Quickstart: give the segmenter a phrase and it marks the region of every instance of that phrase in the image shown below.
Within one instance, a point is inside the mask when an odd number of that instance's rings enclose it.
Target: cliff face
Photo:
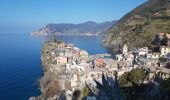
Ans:
[[[53,63],[55,62],[52,61],[52,57],[50,56],[52,51],[54,51],[55,47],[58,44],[56,43],[51,44],[50,42],[46,42],[43,47],[41,53],[42,56],[41,57],[42,62],[44,71],[44,75],[43,76],[40,80],[40,88],[42,93],[40,97],[44,98],[48,98],[52,97],[56,95],[59,95],[64,88],[62,88],[64,87],[62,86],[66,84],[62,84],[65,83],[65,80],[61,78],[62,72],[63,74],[65,70],[65,66],[61,66]],[[55,66],[55,70],[53,69]],[[70,88],[65,87],[68,89]],[[69,84],[68,82],[67,84]],[[38,98],[37,100],[39,100]]]
[[[44,27],[40,29],[36,32],[33,32],[32,35],[46,35],[50,34],[63,35],[71,35],[86,34],[100,34],[104,32],[110,28],[116,21],[108,22],[98,23],[90,21],[87,22],[78,24],[63,23],[61,24],[48,24]]]
[[[82,71],[80,73],[80,70],[76,68],[73,68],[71,67],[73,62],[76,62],[72,60],[74,59],[70,57],[73,51],[74,51],[71,45],[69,46],[63,43],[62,41],[57,41],[56,39],[54,40],[50,40],[45,42],[42,48],[41,55],[41,59],[43,67],[44,73],[44,74],[39,81],[40,81],[40,85],[41,95],[37,97],[31,97],[31,99],[29,100],[71,100],[68,98],[74,97],[73,94],[73,92],[77,89],[78,89],[82,90],[84,87],[85,86],[83,78],[84,77]],[[84,58],[84,62],[86,58],[87,61],[89,59],[84,57],[88,57],[89,56],[85,55],[75,59],[77,59],[77,63],[79,63]],[[79,55],[75,56],[73,57],[79,57],[77,56]],[[78,60],[79,58],[79,62]]]
[[[123,44],[126,43],[132,50],[134,47],[149,46],[150,44],[150,43],[157,33],[163,32],[168,33],[170,33],[170,0],[148,0],[148,1],[141,5],[137,7],[133,10],[120,19],[111,29],[107,31],[107,34],[104,41],[104,45],[108,47],[112,47],[114,48],[118,47],[119,44]]]

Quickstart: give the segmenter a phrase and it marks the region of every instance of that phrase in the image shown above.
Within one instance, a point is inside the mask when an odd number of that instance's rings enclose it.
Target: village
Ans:
[[[94,88],[96,85],[94,81],[95,80],[96,80],[101,83],[102,83],[102,74],[104,74],[110,77],[115,78],[115,71],[117,74],[118,78],[123,74],[126,72],[130,72],[133,69],[138,68],[142,68],[149,71],[149,79],[144,81],[144,83],[147,83],[156,76],[154,75],[158,75],[161,79],[165,79],[169,78],[170,71],[170,67],[169,63],[170,59],[170,41],[167,41],[166,40],[167,46],[160,46],[158,52],[154,52],[147,47],[145,47],[139,48],[133,51],[129,51],[127,44],[123,45],[122,49],[120,54],[115,55],[115,59],[112,58],[110,54],[103,54],[89,55],[88,52],[77,47],[70,43],[66,44],[63,42],[50,42],[46,45],[50,46],[46,52],[47,56],[41,60],[45,59],[49,62],[48,65],[48,73],[51,73],[53,80],[57,80],[60,84],[60,88],[65,90],[67,95],[69,95],[71,95],[74,90],[79,89],[81,90],[88,84],[89,87]],[[159,33],[156,37],[157,40],[161,41],[163,40],[165,36],[170,40],[170,37],[168,33],[168,37],[165,33]],[[86,100],[95,100],[94,98],[90,97]],[[69,96],[67,98],[67,100],[69,100]],[[52,98],[48,100],[53,100]],[[52,97],[55,98],[57,97]]]

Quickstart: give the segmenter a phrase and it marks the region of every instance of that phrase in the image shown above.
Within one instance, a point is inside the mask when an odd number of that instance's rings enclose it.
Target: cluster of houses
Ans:
[[[86,84],[87,84],[91,87],[95,87],[96,85],[94,81],[94,79],[102,83],[102,75],[103,73],[107,75],[108,77],[112,77],[114,80],[114,74],[116,70],[118,77],[128,71],[131,71],[133,68],[142,67],[149,70],[150,72],[149,77],[151,78],[155,77],[155,73],[159,73],[160,77],[164,79],[168,78],[170,73],[170,69],[166,67],[169,63],[170,59],[170,45],[169,47],[170,42],[169,41],[170,36],[168,33],[167,37],[168,37],[167,45],[165,46],[160,46],[159,52],[153,52],[147,47],[139,48],[133,51],[129,51],[127,45],[125,44],[122,48],[122,53],[120,54],[115,55],[116,60],[111,57],[106,57],[107,54],[103,54],[89,55],[88,52],[77,47],[76,47],[72,44],[66,44],[62,42],[60,43],[52,43],[50,44],[56,47],[51,51],[50,52],[50,60],[52,61],[50,67],[50,72],[53,73],[54,77],[59,77],[62,82],[63,83],[61,87],[66,90],[67,90],[70,95],[75,89],[80,89],[81,91]],[[167,35],[165,34],[161,33],[157,36],[159,40],[160,42]],[[94,97],[93,100],[95,100]]]
[[[159,48],[159,52],[151,52],[153,51],[148,49],[150,48],[146,47],[140,48],[133,51],[128,51],[128,46],[125,44],[122,49],[122,53],[117,55],[116,54],[116,59],[118,64],[118,68],[121,69],[127,69],[131,70],[132,68],[141,67],[147,68],[151,71],[149,72],[155,72],[161,74],[161,77],[166,78],[168,78],[170,73],[169,65],[170,57],[170,41],[170,36],[169,34],[161,33],[156,36],[159,41],[162,41],[166,36],[167,40],[167,42],[166,40],[167,45],[161,46]],[[127,70],[123,70],[124,73]],[[153,74],[150,76],[154,76]]]
[[[76,47],[72,44],[66,44],[62,42],[60,43],[51,43],[49,44],[56,48],[51,50],[48,57],[51,62],[50,61],[49,69],[53,76],[56,80],[60,79],[61,85],[61,87],[65,90],[69,91],[70,95],[75,89],[78,89],[83,90],[83,89],[87,83],[90,87],[91,86],[95,87],[96,83],[95,85],[94,79],[99,81],[100,83],[102,80],[102,75],[103,73],[106,74],[111,77],[115,77],[113,75],[115,69],[117,69],[117,61],[111,58],[109,54],[103,54],[89,55],[87,51],[83,50],[79,49],[81,48]]]

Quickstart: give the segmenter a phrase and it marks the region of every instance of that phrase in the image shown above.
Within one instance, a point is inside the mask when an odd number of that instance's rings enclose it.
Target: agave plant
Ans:
[[[87,84],[86,82],[86,85],[88,88],[91,94],[92,93],[94,94],[97,99],[98,100],[121,100],[119,85],[118,81],[117,80],[117,74],[115,74],[115,79],[114,81],[112,77],[108,77],[107,75],[102,74],[102,83],[101,83],[94,79],[94,80],[96,84],[96,85],[95,89],[91,89]]]

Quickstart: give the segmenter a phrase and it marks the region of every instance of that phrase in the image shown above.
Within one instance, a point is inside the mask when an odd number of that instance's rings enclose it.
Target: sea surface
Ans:
[[[36,96],[40,94],[38,80],[42,75],[43,72],[42,69],[40,57],[40,51],[43,44],[48,38],[49,37],[43,36],[32,36],[25,34],[9,34],[11,35],[0,34],[0,100],[27,100],[31,96]],[[67,43],[72,43],[76,46],[82,49],[87,50],[90,54],[107,53],[111,53],[111,51],[101,46],[102,37],[98,36],[57,36],[57,39],[62,40]]]

